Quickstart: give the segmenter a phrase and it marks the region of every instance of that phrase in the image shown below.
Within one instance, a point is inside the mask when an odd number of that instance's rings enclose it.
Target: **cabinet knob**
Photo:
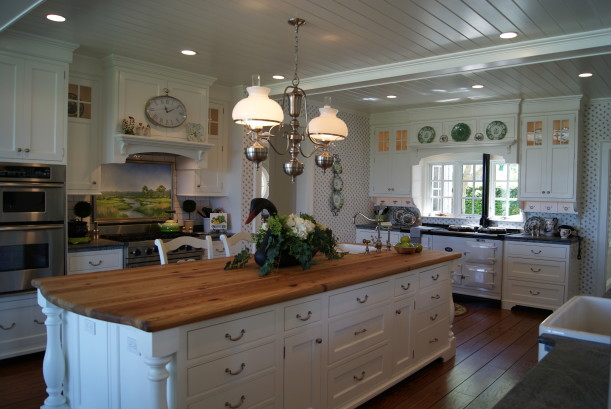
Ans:
[[[25,148],[24,150],[26,153],[30,152],[30,149],[29,148]]]
[[[318,338],[314,341],[318,344],[321,344],[322,343],[322,339],[320,338]]]
[[[202,185],[197,185],[197,188],[200,188],[201,186]]]
[[[96,181],[92,181],[92,185],[96,185],[98,183]]]
[[[17,152],[22,152],[22,148],[17,148]]]
[[[545,191],[542,191],[542,194],[545,194]]]
[[[547,194],[550,194],[550,191],[547,191]]]

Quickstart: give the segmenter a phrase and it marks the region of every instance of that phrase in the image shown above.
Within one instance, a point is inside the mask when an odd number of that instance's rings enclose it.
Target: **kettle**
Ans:
[[[163,224],[157,223],[160,228],[161,232],[178,232],[180,231],[180,227],[178,223],[178,222],[172,219],[167,219]]]

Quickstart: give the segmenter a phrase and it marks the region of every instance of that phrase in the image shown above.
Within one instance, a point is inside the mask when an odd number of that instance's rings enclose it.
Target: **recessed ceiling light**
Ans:
[[[398,97],[395,95],[388,95],[387,98],[390,99],[395,99]]]
[[[181,50],[181,52],[183,55],[192,56],[197,54],[197,52],[193,50],[185,49],[183,50]]]
[[[592,77],[593,75],[594,74],[587,72],[583,72],[585,73],[580,73],[578,76],[583,78]]]
[[[484,86],[480,84],[479,84],[472,85],[472,88],[475,89],[479,89],[484,88]]]
[[[364,101],[378,101],[379,99],[380,98],[370,97],[366,97],[361,99]]]
[[[517,33],[513,32],[507,32],[500,34],[500,38],[507,39],[509,39],[517,37]]]
[[[66,18],[60,15],[54,14],[49,14],[45,17],[49,20],[55,22],[65,22],[66,20]]]
[[[285,79],[285,76],[281,75],[273,75],[272,78],[274,79],[281,80]]]

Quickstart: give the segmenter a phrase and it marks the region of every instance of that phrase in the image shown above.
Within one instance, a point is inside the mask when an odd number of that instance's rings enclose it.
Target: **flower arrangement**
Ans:
[[[299,264],[304,270],[309,268],[314,264],[313,257],[317,252],[324,253],[327,259],[338,259],[344,255],[336,251],[337,240],[330,229],[316,221],[312,216],[303,213],[298,216],[294,214],[286,215],[276,215],[269,217],[254,236],[258,254],[255,254],[255,259],[260,266],[260,276],[264,276],[270,273],[273,269],[284,265]]]

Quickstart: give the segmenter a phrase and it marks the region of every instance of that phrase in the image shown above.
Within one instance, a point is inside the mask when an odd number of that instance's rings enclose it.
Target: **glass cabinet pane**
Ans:
[[[552,121],[553,126],[552,135],[552,140],[554,145],[564,145],[569,144],[570,138],[570,131],[571,133],[570,124],[570,120],[566,119],[556,119]]]
[[[406,151],[407,149],[407,137],[408,135],[407,130],[397,130],[395,133],[395,151]]]
[[[389,135],[390,135],[389,131],[379,131],[377,134],[377,143],[378,147],[376,151],[381,152],[389,151]]]
[[[526,139],[527,146],[541,146],[543,143],[543,126],[542,121],[528,121],[526,127],[526,133],[527,141]]]

